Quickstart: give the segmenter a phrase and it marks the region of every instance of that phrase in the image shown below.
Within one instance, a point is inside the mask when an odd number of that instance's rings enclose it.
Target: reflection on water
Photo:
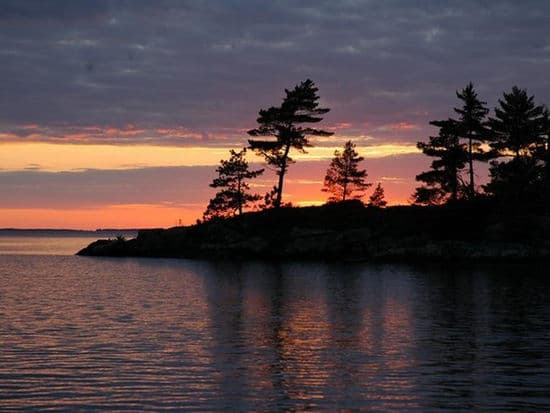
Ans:
[[[22,407],[121,410],[295,410],[369,409],[386,411],[473,410],[513,411],[550,409],[550,343],[550,295],[544,269],[518,267],[484,270],[382,266],[319,264],[212,263],[178,260],[102,259],[65,256],[4,256],[0,260],[0,410]]]

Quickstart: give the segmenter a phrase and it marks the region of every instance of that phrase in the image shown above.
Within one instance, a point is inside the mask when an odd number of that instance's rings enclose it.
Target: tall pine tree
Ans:
[[[254,202],[262,198],[258,195],[249,193],[250,186],[247,181],[255,178],[261,175],[265,169],[254,170],[250,170],[248,163],[245,158],[246,152],[246,148],[240,151],[230,150],[230,156],[229,160],[221,160],[220,165],[216,170],[218,177],[214,179],[210,186],[214,188],[222,188],[210,201],[202,217],[206,221],[216,217],[224,217],[234,215],[241,215],[245,207],[251,202]]]
[[[544,182],[543,189],[544,193],[544,197],[546,201],[550,200],[550,113],[546,107],[543,114],[544,124],[543,131],[544,135],[544,139],[540,144],[537,152],[537,156],[542,162],[544,166],[543,178]]]
[[[331,109],[319,107],[318,89],[312,80],[307,79],[291,90],[285,90],[286,96],[280,106],[260,110],[257,121],[259,125],[256,129],[249,130],[248,134],[253,137],[274,137],[274,140],[249,139],[249,147],[259,155],[263,156],[269,166],[273,167],[278,177],[273,205],[276,209],[281,206],[283,190],[284,178],[290,164],[294,162],[290,155],[291,148],[306,154],[305,148],[312,146],[309,141],[308,136],[329,136],[333,133],[307,126],[322,121],[321,115],[325,114]]]
[[[486,102],[480,100],[471,81],[464,89],[456,92],[457,98],[463,102],[462,108],[454,108],[455,112],[460,115],[456,125],[456,132],[460,138],[465,139],[467,143],[468,153],[468,173],[469,177],[468,188],[468,195],[471,199],[476,193],[473,160],[484,161],[488,161],[489,155],[482,149],[482,144],[487,142],[489,138],[489,132],[485,125],[486,121],[486,117],[490,110],[486,108]]]
[[[422,205],[441,204],[450,200],[455,201],[463,197],[465,190],[465,186],[461,177],[460,172],[465,166],[468,161],[468,152],[465,144],[460,143],[457,131],[458,127],[454,120],[450,119],[446,121],[436,121],[431,123],[440,127],[438,136],[432,136],[427,143],[423,142],[418,142],[417,146],[422,152],[428,156],[438,158],[431,162],[431,169],[416,176],[416,180],[424,183],[424,185],[418,187],[413,195],[414,202]]]
[[[503,93],[503,98],[499,100],[499,107],[495,108],[495,117],[489,120],[492,133],[492,139],[491,146],[500,157],[513,158],[507,162],[492,161],[490,170],[491,182],[486,186],[486,190],[499,198],[514,202],[520,202],[528,200],[535,200],[543,198],[544,174],[545,154],[542,150],[546,145],[546,138],[548,121],[545,107],[535,104],[534,96],[529,96],[526,90],[513,86],[511,93]]]
[[[510,93],[503,93],[503,98],[498,101],[500,107],[495,108],[495,117],[489,120],[493,138],[492,139],[491,146],[497,151],[500,156],[505,156],[511,154],[516,157],[533,155],[537,147],[543,143],[546,123],[545,110],[544,106],[535,104],[534,100],[534,96],[528,96],[527,91],[514,86]]]
[[[347,141],[342,152],[336,150],[333,158],[327,171],[322,191],[332,193],[328,201],[335,202],[345,201],[351,199],[362,199],[366,189],[373,185],[366,182],[367,174],[366,169],[359,169],[359,163],[364,160],[355,150],[355,144],[351,141]]]

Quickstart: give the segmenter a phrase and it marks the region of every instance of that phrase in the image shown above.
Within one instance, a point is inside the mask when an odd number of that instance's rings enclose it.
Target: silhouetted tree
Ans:
[[[317,93],[318,89],[312,80],[307,79],[291,90],[285,90],[286,96],[280,106],[260,110],[257,121],[259,125],[256,129],[249,130],[248,134],[253,137],[266,136],[274,137],[276,140],[249,140],[249,147],[258,154],[264,157],[268,165],[273,167],[278,177],[273,205],[276,209],[281,206],[284,178],[290,164],[294,162],[289,153],[292,148],[306,154],[305,148],[311,146],[307,136],[329,136],[333,133],[301,125],[317,123],[324,119],[320,116],[331,110],[327,108],[320,108],[318,104],[319,97]]]
[[[537,153],[537,157],[542,160],[544,167],[543,180],[544,178],[544,189],[543,187],[544,195],[546,200],[550,200],[550,114],[547,108],[545,108],[543,116],[544,121],[544,125],[543,129],[544,133],[544,138],[542,142],[539,146]]]
[[[486,191],[491,194],[502,200],[516,204],[529,200],[534,201],[540,201],[543,197],[543,169],[540,163],[535,157],[529,156],[519,156],[513,158],[507,162],[492,162],[490,169],[491,181],[485,187]]]
[[[454,108],[455,112],[460,115],[456,125],[456,134],[467,141],[469,174],[468,190],[468,194],[470,198],[474,197],[476,192],[474,178],[474,173],[473,160],[488,161],[490,156],[482,148],[482,144],[489,140],[489,132],[485,125],[486,121],[485,119],[490,110],[486,108],[486,102],[480,100],[471,81],[463,90],[455,92],[457,97],[463,102],[462,108]],[[434,125],[439,126],[437,122],[433,122]]]
[[[519,201],[541,197],[542,184],[544,180],[544,167],[546,154],[546,138],[548,121],[544,106],[534,104],[534,96],[528,96],[527,91],[514,86],[511,92],[503,94],[503,99],[499,99],[499,107],[495,108],[495,118],[490,118],[489,122],[492,132],[492,139],[491,146],[500,157],[512,157],[511,161],[505,162],[492,161],[490,169],[491,182],[485,187],[486,191],[500,198]]]
[[[380,183],[378,183],[373,193],[369,198],[369,202],[368,205],[373,207],[384,208],[387,204],[387,200],[386,202],[385,197],[384,190]]]
[[[216,170],[218,177],[213,180],[210,186],[214,188],[223,188],[221,191],[217,192],[214,198],[210,200],[206,210],[203,215],[203,219],[206,221],[214,217],[223,217],[233,215],[241,215],[244,208],[248,203],[258,201],[261,197],[255,194],[248,194],[250,187],[247,180],[254,179],[263,173],[265,169],[253,170],[249,170],[249,165],[245,158],[246,152],[246,148],[240,151],[230,150],[231,155],[229,160],[221,160],[220,165]]]
[[[273,208],[277,197],[278,190],[277,189],[277,185],[273,186],[271,190],[265,193],[263,197],[263,203],[259,204],[259,208],[263,210]],[[283,205],[288,207],[288,204]]]
[[[361,199],[364,195],[365,190],[373,184],[366,183],[367,173],[365,169],[358,169],[359,163],[364,160],[355,150],[355,144],[351,141],[347,141],[342,152],[337,149],[334,153],[335,156],[332,160],[326,174],[323,191],[333,194],[329,197],[329,202],[338,202],[350,199]]]
[[[534,96],[528,96],[527,91],[514,86],[510,93],[503,93],[503,99],[498,100],[500,107],[495,108],[495,118],[490,118],[489,122],[493,135],[491,147],[498,151],[499,156],[504,156],[512,154],[516,158],[523,155],[532,155],[538,145],[542,143],[546,125],[545,110],[544,106],[534,104]]]
[[[437,121],[431,123],[440,127],[438,136],[431,136],[428,143],[418,142],[417,146],[425,155],[438,158],[431,163],[431,170],[422,173],[416,176],[416,180],[424,182],[423,186],[416,188],[413,198],[415,203],[423,205],[436,204],[440,204],[451,200],[455,201],[463,196],[465,186],[460,175],[460,171],[464,168],[468,158],[468,152],[465,144],[460,143],[457,131],[457,123],[450,119],[446,121]]]

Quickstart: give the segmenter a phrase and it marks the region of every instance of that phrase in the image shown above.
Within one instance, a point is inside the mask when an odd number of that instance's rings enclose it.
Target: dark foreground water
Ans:
[[[378,411],[549,411],[550,407],[550,284],[545,267],[514,266],[487,268],[420,267],[298,263],[211,263],[181,260],[107,259],[54,255],[0,255],[0,411],[23,408],[32,409],[100,410],[283,411],[356,409]]]

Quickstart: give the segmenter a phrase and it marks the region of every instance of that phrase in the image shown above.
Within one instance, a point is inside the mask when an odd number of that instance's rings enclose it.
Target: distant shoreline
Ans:
[[[64,229],[26,229],[4,228],[0,230],[0,237],[5,238],[88,238],[92,239],[100,237],[101,238],[114,238],[118,236],[122,236],[126,238],[132,238],[136,237],[140,230],[125,229],[109,230],[86,230]]]
[[[68,229],[46,228],[0,228],[0,232],[64,232],[87,233],[115,232],[125,232],[123,233],[132,232],[138,232],[144,229],[109,229],[111,228],[103,229],[88,230],[82,229]]]

